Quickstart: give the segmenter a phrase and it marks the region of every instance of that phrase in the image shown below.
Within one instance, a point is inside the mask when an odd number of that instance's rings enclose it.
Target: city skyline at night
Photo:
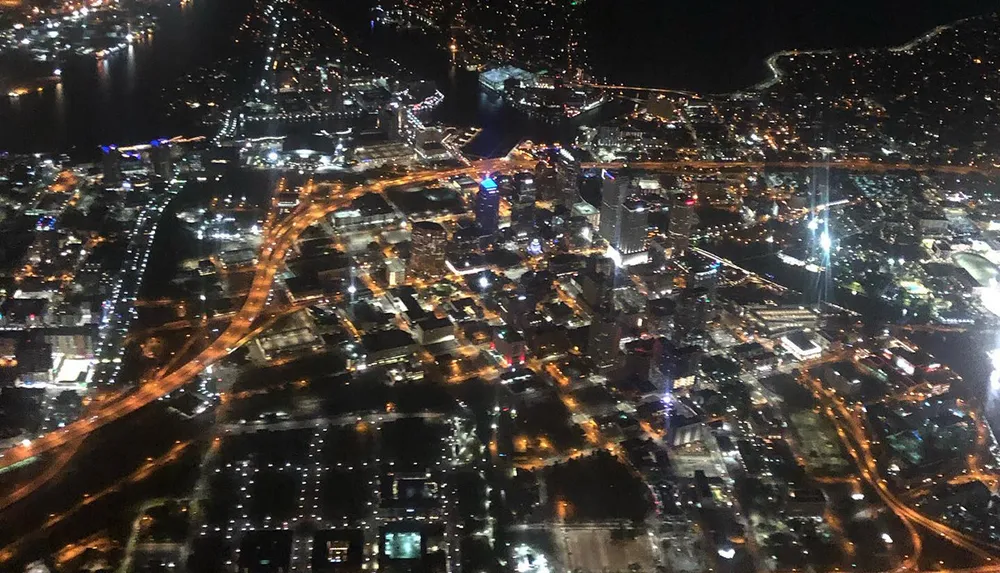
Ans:
[[[712,6],[648,0],[366,0],[348,3],[313,0],[23,0],[0,7],[0,572],[251,573],[783,573],[792,572],[990,573],[1000,556],[1000,251],[1000,12],[983,1],[808,5],[784,0]]]

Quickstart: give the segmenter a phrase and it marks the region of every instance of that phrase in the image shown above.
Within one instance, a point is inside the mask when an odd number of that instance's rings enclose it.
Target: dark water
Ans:
[[[592,25],[589,31],[590,58],[596,74],[618,82],[717,93],[743,89],[770,77],[763,62],[769,54],[782,50],[875,47],[898,45],[922,34],[936,26],[962,18],[997,11],[997,2],[984,0],[811,0],[726,0],[704,1],[646,0],[589,0],[586,8]]]
[[[64,151],[76,155],[84,155],[107,143],[131,143],[163,136],[187,134],[192,126],[182,121],[178,124],[167,117],[169,94],[186,73],[200,66],[212,64],[233,54],[232,36],[250,4],[249,0],[191,0],[183,8],[176,4],[164,6],[157,12],[160,16],[158,31],[149,39],[113,56],[102,62],[92,57],[74,57],[64,63],[61,85],[48,84],[42,94],[33,93],[14,100],[0,97],[0,150],[15,152]]]

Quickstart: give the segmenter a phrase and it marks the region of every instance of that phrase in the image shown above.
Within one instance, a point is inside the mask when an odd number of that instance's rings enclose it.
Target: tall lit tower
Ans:
[[[152,140],[150,147],[150,160],[152,164],[155,175],[164,180],[170,180],[173,176],[173,166],[171,152],[171,146],[168,140],[162,139]]]
[[[604,170],[602,174],[602,199],[600,213],[599,234],[614,248],[620,243],[622,214],[623,205],[630,192],[630,181],[627,177],[614,175]]]
[[[631,255],[645,252],[648,247],[648,209],[646,203],[640,199],[629,197],[624,202],[621,209],[620,230],[617,244],[611,245],[622,255]]]
[[[491,178],[487,177],[481,182],[475,198],[474,212],[476,222],[483,231],[489,234],[495,234],[499,229],[499,218],[500,194],[497,183]]]
[[[557,184],[556,203],[570,210],[581,199],[579,193],[581,166],[580,161],[567,149],[561,148],[556,159],[555,166]]]
[[[529,172],[524,172],[514,175],[514,197],[511,201],[511,226],[519,233],[530,233],[534,226],[534,215],[537,192],[533,174]]]

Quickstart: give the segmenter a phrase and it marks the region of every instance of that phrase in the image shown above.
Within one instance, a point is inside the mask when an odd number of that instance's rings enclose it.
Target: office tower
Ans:
[[[572,209],[573,205],[580,201],[580,180],[581,168],[580,161],[569,151],[563,148],[557,157],[555,165],[556,177],[556,192],[555,203],[564,207],[568,210]]]
[[[586,258],[585,271],[593,273],[597,273],[612,277],[615,275],[615,265],[609,258],[596,254],[592,254]]]
[[[161,139],[151,141],[150,154],[150,159],[155,174],[160,178],[168,181],[173,178],[173,168],[170,143],[167,140]]]
[[[555,168],[542,160],[535,166],[534,177],[537,195],[537,199],[543,201],[552,201],[556,198],[558,189],[557,174]]]
[[[647,303],[646,314],[648,321],[646,328],[652,334],[668,336],[672,334],[674,330],[674,322],[676,313],[677,305],[675,301],[668,298],[651,299]]]
[[[675,240],[675,246],[678,253],[685,251],[690,242],[690,238],[700,222],[695,211],[695,199],[687,194],[675,194],[672,199],[669,214],[669,231]]]
[[[601,372],[607,372],[613,369],[619,363],[619,346],[621,339],[621,327],[608,310],[595,317],[589,328],[588,335],[588,354]]]
[[[646,252],[648,244],[648,212],[645,202],[636,198],[627,198],[623,204],[621,211],[620,230],[618,234],[618,243],[611,245],[622,255],[631,255]]]
[[[580,278],[582,297],[587,306],[594,310],[611,306],[613,301],[614,283],[614,275],[598,272],[591,270],[587,270],[582,273]]]
[[[672,238],[667,236],[656,236],[650,241],[649,252],[649,261],[657,268],[663,269],[674,256],[674,242]]]
[[[621,224],[623,204],[630,194],[630,180],[622,175],[618,177],[606,171],[602,175],[602,199],[600,213],[599,234],[615,249],[620,243]]]
[[[652,361],[655,344],[655,338],[639,338],[623,343],[623,362],[622,369],[617,374],[618,378],[624,380],[634,380],[648,382],[652,368]]]
[[[511,226],[518,235],[529,235],[534,228],[535,203],[537,192],[533,174],[529,172],[524,172],[514,175],[514,192],[511,201]]]
[[[476,222],[485,233],[494,234],[499,230],[499,220],[500,192],[497,184],[492,178],[486,178],[481,183],[475,199],[474,211]]]
[[[378,116],[379,128],[386,133],[390,141],[399,141],[404,139],[404,126],[408,132],[412,131],[412,126],[404,118],[404,111],[402,106],[397,102],[393,101],[380,110]],[[413,133],[407,133],[412,137]]]
[[[640,197],[646,204],[648,215],[648,226],[651,232],[658,234],[665,235],[669,232],[670,198],[658,194],[644,193]]]
[[[122,156],[116,145],[101,146],[102,154],[103,179],[105,187],[118,187],[122,182],[122,168],[121,164]]]
[[[702,288],[709,292],[709,294],[714,295],[720,279],[719,272],[719,263],[706,257],[689,252],[684,261],[684,265],[687,270],[685,277],[687,288]]]
[[[654,338],[649,376],[649,380],[656,386],[658,391],[665,395],[671,395],[675,389],[690,387],[693,383],[700,367],[702,352],[698,347],[678,345],[663,337]]]
[[[703,340],[707,329],[707,325],[711,317],[711,307],[712,301],[709,291],[704,288],[685,288],[681,293],[678,299],[674,322],[675,326],[673,340],[678,344],[695,344]]]
[[[406,267],[400,259],[395,257],[392,257],[385,260],[385,280],[387,285],[391,288],[399,286],[405,282],[406,276]]]
[[[446,273],[445,262],[445,255],[448,239],[447,231],[438,223],[430,221],[419,221],[412,224],[411,239],[411,257],[409,263],[410,272],[427,276],[440,276]]]
[[[449,256],[455,256],[462,259],[472,253],[478,253],[487,250],[493,244],[494,239],[491,235],[487,234],[476,224],[460,224],[454,231],[448,244],[448,251]]]

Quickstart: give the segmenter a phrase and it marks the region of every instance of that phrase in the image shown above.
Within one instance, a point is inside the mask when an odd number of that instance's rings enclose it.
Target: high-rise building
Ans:
[[[614,175],[606,171],[602,175],[602,199],[600,212],[599,233],[611,246],[616,248],[620,243],[622,212],[623,206],[630,193],[630,181],[628,177]]]
[[[541,160],[536,166],[534,173],[535,184],[537,191],[537,199],[544,201],[553,201],[557,197],[558,187],[557,174],[555,168]]]
[[[674,194],[669,209],[669,233],[675,238],[675,248],[678,253],[685,251],[690,241],[690,237],[700,222],[695,211],[696,200],[691,196],[686,194]]]
[[[654,237],[650,242],[649,257],[649,261],[657,268],[663,269],[669,261],[673,258],[674,248],[674,243],[671,237],[658,235]]]
[[[481,182],[475,198],[474,210],[476,222],[485,233],[494,234],[499,230],[499,211],[501,195],[497,183],[492,179],[488,177]]]
[[[611,245],[622,255],[632,255],[645,252],[648,246],[648,212],[645,202],[640,199],[630,197],[624,201],[621,211],[620,229],[618,233],[618,243]]]
[[[701,255],[689,252],[683,262],[686,269],[685,279],[687,288],[702,288],[714,295],[720,279],[719,263]]]
[[[431,221],[419,221],[412,224],[411,235],[411,257],[409,263],[409,268],[412,273],[428,276],[442,276],[446,271],[445,265],[448,236],[446,229],[438,223]]]
[[[152,164],[155,175],[164,180],[168,181],[173,178],[173,166],[171,154],[171,147],[169,141],[162,139],[151,141],[150,154],[150,160]]]
[[[379,111],[378,120],[380,129],[386,133],[390,141],[399,141],[404,139],[404,126],[410,139],[415,139],[411,125],[404,120],[404,109],[399,103],[394,101],[388,104]]]
[[[399,258],[392,257],[385,260],[385,280],[387,285],[392,288],[402,285],[405,281],[406,267]]]
[[[621,339],[621,326],[611,317],[595,317],[589,328],[588,347],[588,354],[600,371],[606,372],[613,369],[619,363],[619,346]]]
[[[669,231],[670,198],[654,193],[642,193],[641,198],[646,204],[648,215],[648,224],[650,231],[657,234],[666,235]]]
[[[610,307],[613,301],[614,281],[614,274],[606,274],[599,272],[587,270],[581,273],[580,280],[583,301],[592,309],[596,309]]]
[[[693,346],[685,346],[676,344],[665,338],[659,337],[654,339],[649,376],[649,380],[656,386],[658,391],[664,394],[672,394],[675,389],[691,386],[699,369],[702,353],[700,348]]]
[[[580,201],[580,180],[581,168],[580,161],[567,149],[561,148],[555,164],[556,178],[556,192],[555,203],[571,210],[573,205]]]
[[[674,332],[673,341],[679,344],[695,344],[703,339],[707,331],[707,325],[711,317],[711,310],[712,300],[709,291],[704,288],[685,288],[681,293],[678,299],[674,323]]]
[[[118,187],[122,182],[122,156],[116,145],[101,146],[102,154],[102,168],[104,185],[108,187]]]
[[[533,174],[529,172],[521,172],[514,176],[513,196],[511,200],[511,226],[518,235],[529,235],[534,227],[535,204],[537,191]]]

